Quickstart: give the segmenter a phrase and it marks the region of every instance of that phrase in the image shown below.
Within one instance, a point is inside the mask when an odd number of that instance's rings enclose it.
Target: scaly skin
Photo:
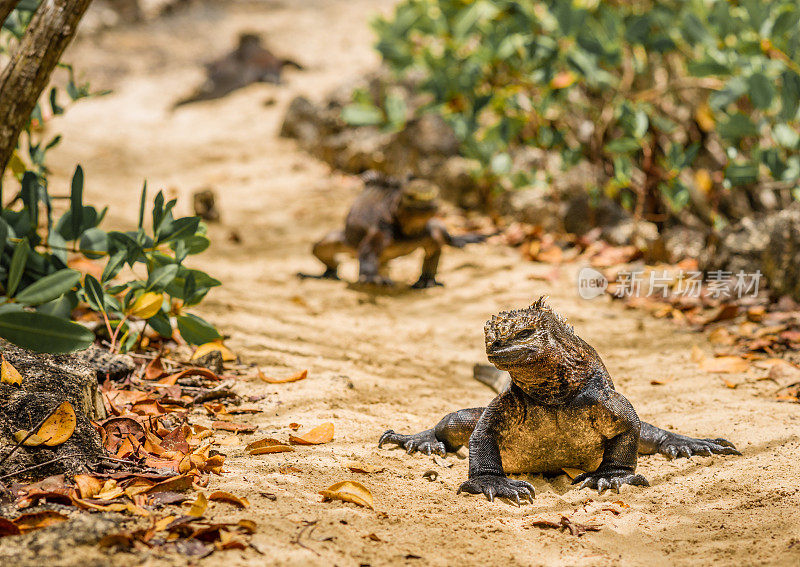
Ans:
[[[530,308],[500,313],[485,325],[486,350],[489,360],[497,369],[510,373],[511,384],[486,407],[463,409],[447,415],[434,428],[412,435],[405,435],[389,430],[380,437],[379,444],[394,443],[411,452],[446,454],[466,444],[469,448],[469,477],[457,492],[482,493],[491,501],[498,495],[519,505],[521,499],[533,500],[534,488],[528,482],[507,478],[508,473],[560,473],[564,467],[588,471],[576,477],[573,483],[603,491],[610,488],[618,492],[622,484],[649,486],[648,480],[635,472],[638,454],[661,453],[669,458],[716,454],[740,454],[733,444],[723,439],[697,439],[670,432],[640,421],[629,401],[616,391],[602,360],[593,348],[574,334],[573,329],[540,298]]]
[[[481,242],[486,237],[475,234],[451,236],[442,223],[434,218],[438,210],[435,188],[420,179],[405,183],[370,172],[364,175],[365,189],[356,199],[347,216],[344,230],[332,231],[313,246],[313,254],[327,267],[322,275],[297,274],[305,278],[338,279],[338,254],[348,254],[357,258],[359,262],[359,283],[386,286],[394,284],[386,274],[388,261],[409,254],[420,248],[425,252],[420,279],[411,287],[419,289],[443,285],[436,278],[441,252],[445,245],[461,248],[467,244]]]

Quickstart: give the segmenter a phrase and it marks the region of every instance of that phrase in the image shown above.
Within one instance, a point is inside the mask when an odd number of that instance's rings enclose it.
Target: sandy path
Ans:
[[[800,560],[800,497],[796,465],[800,457],[798,406],[771,402],[746,390],[724,388],[719,378],[698,373],[687,353],[702,338],[603,301],[579,302],[567,268],[562,282],[552,286],[526,277],[542,267],[522,261],[514,251],[490,244],[446,253],[441,274],[447,288],[374,297],[337,283],[295,280],[295,271],[319,269],[308,252],[311,241],[339,223],[358,186],[275,136],[287,103],[297,92],[316,97],[376,64],[367,23],[371,11],[391,6],[391,0],[306,0],[302,2],[238,3],[228,10],[200,10],[177,18],[76,43],[69,57],[98,87],[113,86],[114,94],[77,105],[53,127],[67,140],[53,155],[54,184],[65,183],[77,161],[86,169],[88,195],[113,205],[109,224],[131,224],[142,179],[184,197],[181,206],[188,213],[188,195],[199,186],[212,185],[220,193],[224,225],[211,227],[213,246],[196,263],[225,282],[203,305],[203,313],[231,335],[229,344],[245,358],[276,374],[309,368],[307,381],[272,387],[251,381],[240,386],[249,393],[269,393],[263,413],[252,417],[261,434],[287,435],[290,421],[309,426],[333,420],[337,434],[334,443],[283,454],[244,458],[242,444],[220,446],[229,456],[226,474],[212,485],[248,497],[254,506],[244,514],[218,503],[215,515],[251,517],[261,526],[253,541],[266,553],[230,551],[213,555],[204,564],[356,565],[360,564],[681,565],[799,564]],[[439,468],[429,458],[375,448],[376,437],[387,427],[408,432],[431,426],[448,410],[489,402],[491,392],[470,378],[472,363],[483,360],[482,327],[486,318],[502,308],[523,306],[543,292],[552,296],[552,302],[601,353],[619,389],[630,398],[644,420],[699,436],[723,435],[737,443],[745,456],[668,461],[660,457],[642,458],[640,468],[653,486],[605,496],[568,489],[565,476],[552,481],[532,479],[538,491],[535,504],[520,508],[454,493],[466,475],[467,461],[449,456],[453,468]],[[168,112],[169,103],[190,91],[201,75],[196,64],[226,50],[240,29],[264,31],[274,48],[307,64],[308,71],[290,73],[285,87],[254,86],[221,100]],[[343,479],[359,479],[373,491],[377,511],[321,501],[317,491]],[[602,530],[580,538],[530,527],[531,515],[555,519],[581,506],[588,499],[594,499],[576,518],[602,524]],[[418,275],[418,257],[393,265],[395,279],[410,282]],[[384,472],[360,476],[345,468],[353,460],[386,468]],[[316,521],[316,528],[303,534],[301,547],[295,539],[305,521]],[[619,515],[599,509],[615,501],[625,502]],[[429,468],[440,472],[435,483],[421,478]],[[226,240],[231,229],[242,235],[241,245]],[[662,387],[649,384],[655,377],[673,379]],[[343,275],[353,277],[355,266],[347,265]],[[278,472],[287,463],[298,470]],[[63,563],[80,562],[79,554]]]

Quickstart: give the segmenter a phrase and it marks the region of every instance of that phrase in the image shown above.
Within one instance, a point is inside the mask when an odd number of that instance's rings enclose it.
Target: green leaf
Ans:
[[[168,338],[172,336],[173,330],[169,317],[162,311],[147,320],[147,322],[153,330],[163,337]]]
[[[789,9],[785,10],[778,15],[773,24],[771,32],[771,37],[775,39],[782,40],[787,32],[797,28],[800,17],[800,13],[791,6]]]
[[[138,224],[138,228],[142,229],[144,225],[145,207],[146,203],[147,187],[147,183],[145,179],[143,186],[140,197],[140,202]]]
[[[114,278],[119,273],[126,263],[127,251],[124,249],[119,249],[110,256],[108,261],[101,276],[101,280],[104,284]]]
[[[62,318],[68,320],[71,318],[71,313],[78,303],[77,296],[75,292],[68,292],[57,299],[40,305],[35,308],[37,312]]]
[[[341,116],[343,121],[352,126],[373,126],[383,124],[385,121],[384,115],[380,109],[374,106],[363,104],[351,104],[346,106],[342,109]]]
[[[157,243],[167,242],[187,237],[195,234],[199,226],[201,219],[198,217],[187,217],[174,220],[169,228],[169,233],[161,234],[157,240]]]
[[[39,213],[39,181],[37,176],[34,172],[26,171],[22,178],[20,195],[23,203],[24,208],[28,210],[31,221],[31,226],[37,226]]]
[[[87,274],[84,279],[84,292],[87,302],[90,306],[94,310],[106,313],[105,291],[100,283],[96,278],[89,274]]]
[[[79,247],[82,254],[88,258],[93,259],[98,259],[103,257],[107,254],[109,246],[109,239],[106,232],[98,228],[89,228],[80,236]]]
[[[71,185],[70,204],[71,233],[73,236],[67,240],[75,239],[80,234],[83,223],[84,208],[83,207],[83,194],[84,176],[82,166],[78,165],[73,176]]]
[[[74,288],[79,283],[81,276],[80,272],[66,268],[48,275],[38,280],[20,292],[16,297],[16,301],[24,305],[33,306],[53,301]]]
[[[151,271],[148,277],[146,289],[149,291],[156,290],[162,290],[169,285],[178,273],[179,267],[177,264],[168,264]]]
[[[730,180],[733,185],[744,185],[756,182],[758,179],[758,165],[748,162],[744,163],[732,163],[728,165],[725,172],[726,178]]]
[[[39,352],[56,353],[65,353],[85,349],[93,344],[95,337],[92,331],[79,324],[54,316],[36,312],[17,311],[0,313],[0,336],[18,346]]]
[[[178,328],[182,337],[187,343],[199,345],[222,338],[215,328],[209,323],[197,316],[192,314],[188,314],[177,317]]]
[[[9,274],[6,289],[6,293],[9,297],[13,297],[16,290],[21,280],[24,270],[26,264],[31,251],[28,238],[24,237],[16,246],[13,252],[9,269]]]
[[[771,106],[774,96],[774,88],[771,81],[762,73],[753,73],[748,79],[748,88],[750,99],[757,108],[761,109],[765,109]]]
[[[748,136],[754,136],[758,134],[757,127],[748,116],[742,113],[737,113],[730,116],[728,120],[718,125],[718,132],[720,136],[736,141]]]
[[[605,151],[612,154],[626,154],[641,150],[642,144],[640,141],[632,138],[624,137],[612,141],[604,146]]]

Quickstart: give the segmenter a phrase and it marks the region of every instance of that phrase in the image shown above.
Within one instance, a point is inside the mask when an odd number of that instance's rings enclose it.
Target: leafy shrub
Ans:
[[[567,165],[585,158],[603,167],[609,181],[601,189],[644,216],[667,217],[690,205],[695,214],[710,223],[720,223],[736,213],[725,205],[740,191],[758,209],[756,189],[775,191],[785,200],[791,190],[800,198],[796,188],[800,174],[798,106],[800,101],[800,7],[795,0],[682,0],[619,2],[592,0],[404,0],[389,19],[379,18],[374,25],[379,37],[377,47],[386,63],[400,74],[422,75],[421,88],[433,98],[427,110],[441,113],[453,126],[466,156],[479,159],[484,177],[505,179],[518,186],[530,183],[530,174],[511,177],[513,149],[527,145],[560,151]],[[361,100],[359,116],[368,116]]]
[[[155,196],[151,210],[151,230],[145,228],[147,197],[146,184],[141,194],[138,228],[132,231],[104,231],[99,226],[107,212],[83,203],[83,172],[79,165],[72,179],[69,209],[58,219],[54,219],[52,198],[38,174],[28,171],[23,175],[19,194],[11,203],[22,203],[20,208],[4,207],[0,213],[0,242],[3,246],[0,262],[0,336],[23,347],[49,352],[64,352],[88,347],[96,337],[85,327],[70,321],[72,311],[82,303],[101,315],[113,349],[128,350],[135,346],[145,329],[129,324],[141,319],[162,337],[172,337],[175,323],[181,335],[190,344],[200,344],[221,338],[212,325],[185,310],[200,302],[212,287],[221,283],[203,272],[183,265],[186,258],[204,251],[210,245],[199,217],[174,218],[175,199],[166,202],[162,191]],[[104,259],[102,275],[98,278],[69,268],[70,255],[95,260]],[[139,276],[134,269],[143,267]]]

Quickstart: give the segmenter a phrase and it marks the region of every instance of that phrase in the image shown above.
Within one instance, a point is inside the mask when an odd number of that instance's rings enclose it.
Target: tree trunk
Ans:
[[[0,27],[8,17],[15,7],[19,0],[0,0]]]
[[[4,171],[15,147],[19,136],[36,104],[63,52],[76,32],[78,23],[92,0],[43,0],[33,17],[19,45],[10,62],[0,75],[0,175]],[[0,0],[0,11],[6,8],[7,0]]]

